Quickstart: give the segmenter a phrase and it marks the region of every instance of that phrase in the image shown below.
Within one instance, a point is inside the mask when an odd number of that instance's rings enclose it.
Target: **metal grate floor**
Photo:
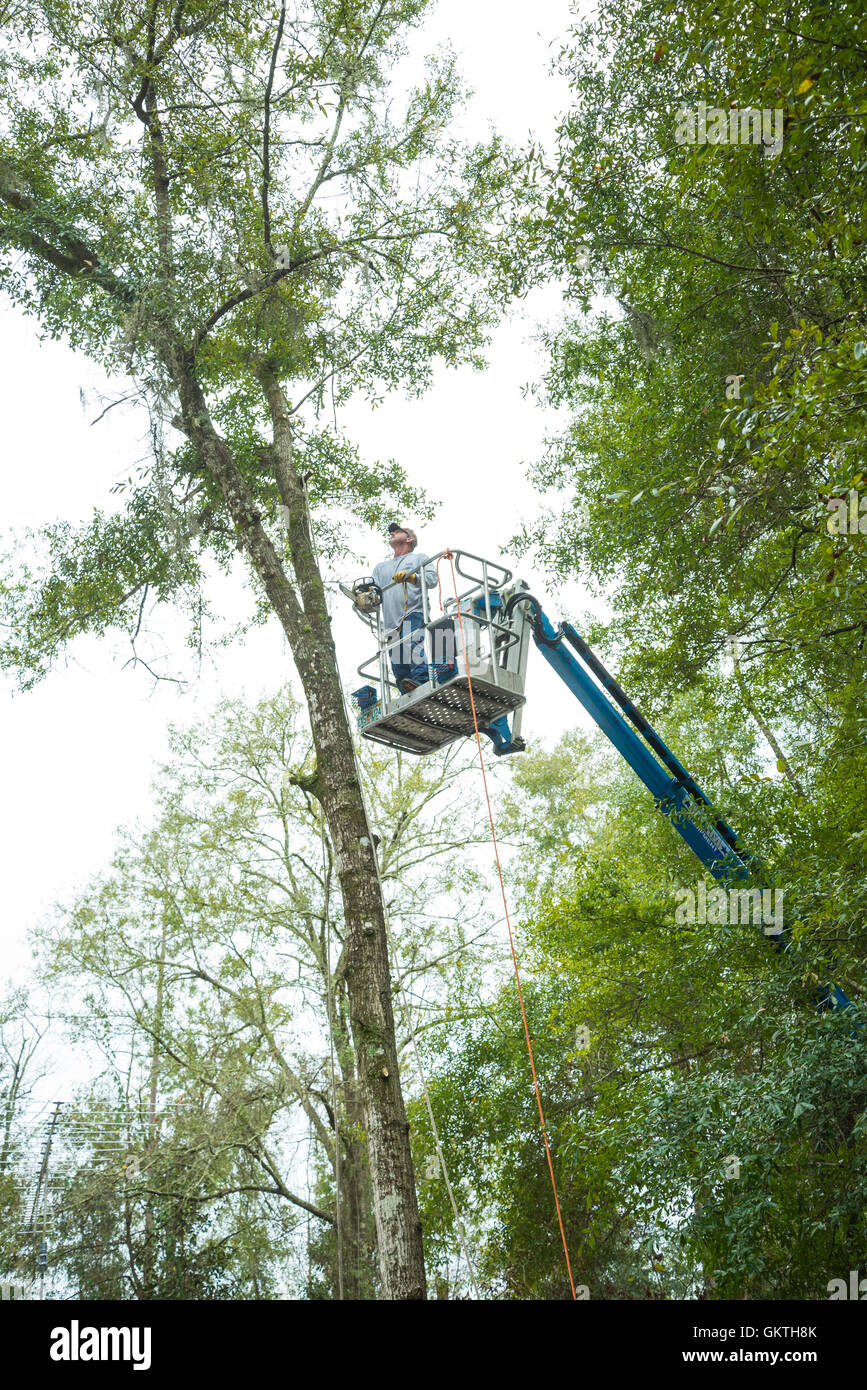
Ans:
[[[365,725],[360,731],[363,737],[411,752],[424,753],[435,750],[460,737],[474,734],[474,726],[467,676],[460,676],[430,691],[425,688],[409,697],[406,705]],[[473,694],[480,727],[524,704],[526,699],[523,694],[475,677],[472,682]]]

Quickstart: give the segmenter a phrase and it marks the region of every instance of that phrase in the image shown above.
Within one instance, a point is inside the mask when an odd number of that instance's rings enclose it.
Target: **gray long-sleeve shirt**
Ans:
[[[382,604],[382,619],[384,636],[391,636],[398,630],[404,617],[413,612],[422,612],[421,583],[408,582],[397,585],[383,593]],[[404,555],[390,558],[377,565],[373,571],[373,580],[383,589],[390,584],[396,571],[419,572],[423,566],[425,581],[429,587],[436,587],[436,566],[429,562],[429,557],[416,551]]]

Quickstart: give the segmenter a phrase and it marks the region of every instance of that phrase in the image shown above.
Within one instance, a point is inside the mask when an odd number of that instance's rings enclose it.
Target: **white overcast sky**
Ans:
[[[29,960],[26,934],[53,901],[68,901],[80,885],[109,862],[116,826],[149,819],[149,780],[166,751],[166,725],[202,719],[221,694],[243,695],[251,701],[272,690],[290,672],[285,642],[275,621],[235,647],[215,650],[186,694],[123,666],[129,646],[122,637],[78,640],[59,667],[29,694],[0,686],[3,709],[3,796],[0,800],[0,853],[2,857],[2,977],[22,977]],[[442,504],[434,521],[421,527],[420,547],[431,554],[449,545],[511,563],[504,547],[520,521],[536,514],[542,504],[524,476],[553,420],[521,394],[521,385],[539,375],[542,364],[530,339],[536,323],[557,319],[561,307],[555,286],[529,299],[522,313],[496,331],[486,373],[438,371],[432,391],[419,402],[392,396],[375,411],[353,403],[340,420],[368,458],[394,457]],[[148,448],[142,416],[115,410],[97,427],[89,425],[100,407],[81,408],[80,394],[112,389],[90,362],[58,343],[39,341],[34,323],[0,303],[0,352],[5,450],[3,532],[63,519],[81,523],[98,506],[112,505],[108,490]],[[529,5],[490,0],[441,0],[423,35],[427,49],[448,40],[475,95],[462,123],[466,136],[484,136],[490,126],[522,143],[530,132],[550,139],[556,116],[568,104],[566,86],[549,73],[549,59],[570,26],[569,0],[536,0]],[[543,661],[531,652],[524,729],[528,742],[551,738],[580,720],[579,707]],[[349,685],[357,663],[367,654],[364,630],[348,610],[334,614],[343,678]],[[582,611],[587,598],[569,586],[549,602],[550,617]],[[372,535],[360,574],[386,554],[382,539]],[[242,616],[250,603],[226,586],[225,605]],[[541,578],[523,563],[516,568],[536,592],[545,593]]]

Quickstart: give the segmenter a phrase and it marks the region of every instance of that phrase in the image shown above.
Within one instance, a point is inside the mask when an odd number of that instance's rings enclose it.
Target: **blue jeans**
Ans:
[[[404,680],[410,680],[419,685],[429,681],[429,673],[425,654],[424,633],[424,618],[421,612],[411,612],[403,619],[399,632],[400,640],[391,647],[390,658],[398,688],[402,690]]]

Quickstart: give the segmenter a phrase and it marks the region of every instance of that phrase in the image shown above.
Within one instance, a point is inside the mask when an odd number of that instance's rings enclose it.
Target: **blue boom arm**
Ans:
[[[555,631],[536,598],[527,593],[518,593],[507,604],[507,617],[518,603],[527,603],[532,609],[534,639],[539,650],[654,797],[657,806],[712,875],[722,883],[731,884],[748,879],[754,871],[754,859],[738,842],[734,830],[716,816],[706,795],[572,626],[564,623]],[[814,996],[817,1007],[850,1007],[850,1000],[838,986],[825,986]],[[767,933],[779,950],[788,949],[788,934],[784,929],[780,934]],[[580,662],[569,648],[567,642],[580,657]],[[596,676],[599,686],[592,680],[589,672]]]

